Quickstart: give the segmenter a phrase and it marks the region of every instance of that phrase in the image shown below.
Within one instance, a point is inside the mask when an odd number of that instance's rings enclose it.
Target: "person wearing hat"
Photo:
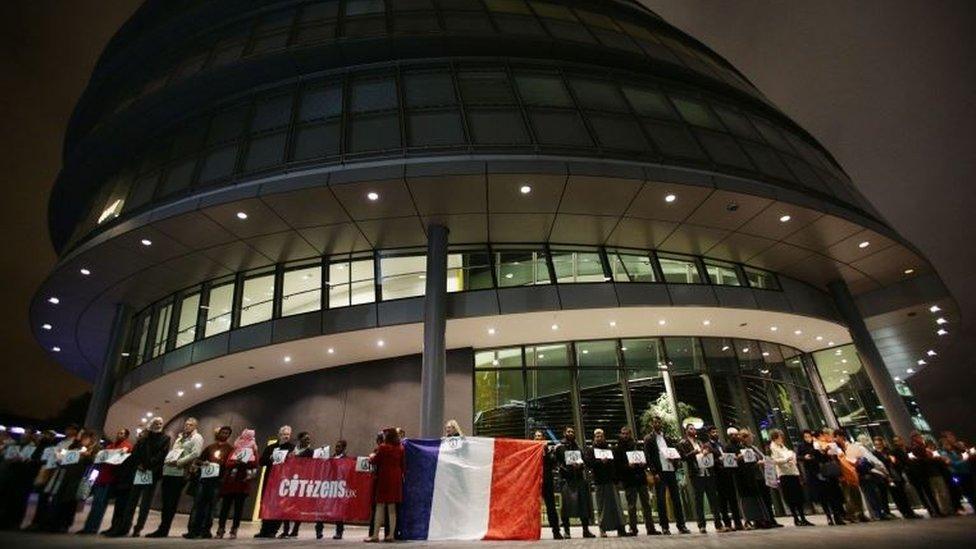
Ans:
[[[704,509],[704,497],[708,498],[709,507],[715,511],[718,507],[717,489],[715,479],[715,468],[716,454],[714,448],[706,442],[699,440],[696,427],[692,422],[687,422],[685,426],[685,435],[677,445],[677,449],[682,459],[687,465],[693,489],[694,507],[697,517],[698,528],[701,533],[706,533],[706,521]],[[719,512],[712,511],[716,531],[721,532],[727,531],[721,522]]]
[[[720,515],[726,531],[743,529],[734,477],[734,469],[726,468],[722,462],[722,455],[726,453],[725,444],[720,440],[718,426],[707,426],[708,442],[715,451],[715,472],[718,503],[718,508],[712,511]],[[738,432],[733,426],[727,429],[727,438],[732,441]]]
[[[680,456],[668,457],[669,451],[675,448],[674,442],[664,434],[662,419],[658,416],[653,416],[650,424],[651,432],[644,438],[644,448],[648,469],[653,476],[660,525],[663,534],[670,535],[669,522],[665,498],[670,495],[674,512],[675,519],[679,532],[683,534],[691,534],[686,527],[676,473],[676,468],[681,463]]]

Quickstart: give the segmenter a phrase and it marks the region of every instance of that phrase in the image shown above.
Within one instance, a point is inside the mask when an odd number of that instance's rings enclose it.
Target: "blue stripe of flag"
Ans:
[[[441,441],[437,439],[419,439],[405,441],[405,469],[403,489],[403,500],[400,510],[401,514],[398,518],[402,537],[408,540],[425,540],[428,536],[436,471]]]

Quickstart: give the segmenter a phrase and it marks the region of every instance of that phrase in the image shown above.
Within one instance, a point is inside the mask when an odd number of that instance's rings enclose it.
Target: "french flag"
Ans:
[[[399,519],[403,538],[414,540],[537,540],[540,536],[540,493],[542,478],[543,443],[525,440],[476,437],[450,437],[442,439],[412,439],[405,441],[405,473],[403,498]]]

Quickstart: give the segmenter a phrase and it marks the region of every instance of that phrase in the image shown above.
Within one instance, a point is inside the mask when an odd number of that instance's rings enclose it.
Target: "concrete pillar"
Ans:
[[[130,312],[128,306],[120,303],[116,307],[110,337],[104,358],[92,389],[92,395],[84,422],[84,427],[101,431],[103,430],[115,383],[116,375],[129,322]]]
[[[421,405],[420,436],[426,438],[436,438],[441,436],[444,420],[444,401],[446,369],[446,333],[447,266],[448,229],[440,225],[430,225],[428,229],[428,244],[427,249],[423,347],[421,381]]]
[[[839,280],[828,284],[828,288],[842,317],[847,324],[857,351],[873,388],[883,406],[893,431],[904,438],[908,436],[914,428],[911,418],[902,398],[898,393],[893,380],[862,318],[851,293],[845,282]]]

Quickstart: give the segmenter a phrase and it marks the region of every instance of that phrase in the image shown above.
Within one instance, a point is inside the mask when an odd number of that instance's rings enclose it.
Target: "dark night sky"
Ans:
[[[976,433],[971,397],[958,390],[958,378],[973,381],[976,361],[968,351],[976,342],[976,285],[971,283],[976,265],[976,232],[969,218],[976,212],[976,195],[972,180],[976,172],[976,20],[976,1],[930,2],[900,0],[810,3],[748,0],[722,2],[699,0],[644,1],[647,5],[730,60],[775,103],[825,144],[894,228],[925,252],[961,304],[964,326],[953,326],[953,347],[912,381],[924,411],[936,425],[947,426],[966,421],[965,432]],[[31,337],[26,314],[30,297],[55,261],[46,230],[47,194],[60,166],[60,152],[65,124],[102,47],[140,2],[134,0],[8,1],[1,7],[0,113],[4,199],[0,204],[0,238],[6,258],[0,294],[6,310],[0,323],[0,348],[4,349],[4,384],[0,392],[0,411],[43,417],[57,412],[66,398],[84,391],[87,385],[64,372],[40,350]]]

